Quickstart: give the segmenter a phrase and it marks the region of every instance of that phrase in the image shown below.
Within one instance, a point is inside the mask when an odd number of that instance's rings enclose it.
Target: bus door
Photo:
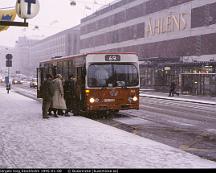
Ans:
[[[37,68],[37,98],[42,98],[40,91],[40,87],[45,78],[45,73],[44,75],[45,69],[43,68]]]
[[[85,89],[85,68],[83,67],[78,67],[76,68],[76,72],[77,86],[76,84],[77,88],[78,95],[80,102],[80,106],[82,110],[83,108],[85,99],[84,97],[85,93],[84,95]]]

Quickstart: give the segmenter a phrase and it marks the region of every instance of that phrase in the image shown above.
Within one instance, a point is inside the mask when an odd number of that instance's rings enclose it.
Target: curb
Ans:
[[[154,98],[168,100],[180,101],[189,102],[196,103],[205,104],[212,105],[216,105],[216,102],[211,101],[207,101],[209,102],[198,100],[200,101],[191,99],[177,98],[176,97],[174,98],[167,97],[152,95],[144,94],[140,94],[141,97],[145,97]]]
[[[18,91],[13,90],[13,92],[17,93],[26,97],[30,98],[34,100],[42,103],[42,100],[37,98],[36,96],[29,94],[28,94]]]

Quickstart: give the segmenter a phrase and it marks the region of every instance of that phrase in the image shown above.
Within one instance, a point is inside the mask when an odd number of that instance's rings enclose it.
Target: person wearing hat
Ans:
[[[53,101],[52,108],[56,109],[57,111],[58,109],[58,114],[61,115],[63,115],[63,110],[64,110],[68,109],[66,108],[66,104],[64,98],[64,92],[62,80],[63,80],[62,76],[59,74],[57,74],[55,79],[53,80],[54,92]]]
[[[52,104],[53,94],[54,96],[54,91],[52,79],[52,75],[51,74],[47,74],[46,76],[46,80],[44,81],[40,87],[41,94],[43,99],[42,108],[42,115],[44,119],[49,118],[49,115],[48,117],[47,113]]]

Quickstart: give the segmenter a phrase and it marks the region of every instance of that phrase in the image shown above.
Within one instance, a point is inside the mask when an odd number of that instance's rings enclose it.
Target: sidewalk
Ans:
[[[64,117],[44,119],[41,118],[41,103],[26,97],[20,95],[12,91],[8,95],[4,89],[0,87],[0,110],[1,114],[0,119],[0,168],[216,168],[216,162],[209,161],[181,150],[138,136],[104,124],[82,117]]]
[[[216,105],[216,97],[204,96],[198,96],[184,95],[180,94],[180,96],[169,97],[169,93],[157,92],[153,90],[150,90],[140,89],[140,96],[142,97],[146,97],[157,98],[171,100],[176,100],[188,102],[199,103],[205,104]]]

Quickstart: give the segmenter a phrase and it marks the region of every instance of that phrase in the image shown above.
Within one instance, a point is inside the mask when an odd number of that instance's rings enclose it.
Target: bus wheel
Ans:
[[[92,113],[91,117],[95,119],[105,119],[107,115],[107,112],[105,111],[96,111]]]
[[[97,117],[97,116],[96,112],[85,112],[85,117],[92,119],[98,118]]]
[[[115,118],[115,117],[119,112],[119,110],[111,110],[108,115],[108,116],[110,119]]]
[[[119,110],[114,110],[113,112],[114,114],[118,114],[119,112]]]

